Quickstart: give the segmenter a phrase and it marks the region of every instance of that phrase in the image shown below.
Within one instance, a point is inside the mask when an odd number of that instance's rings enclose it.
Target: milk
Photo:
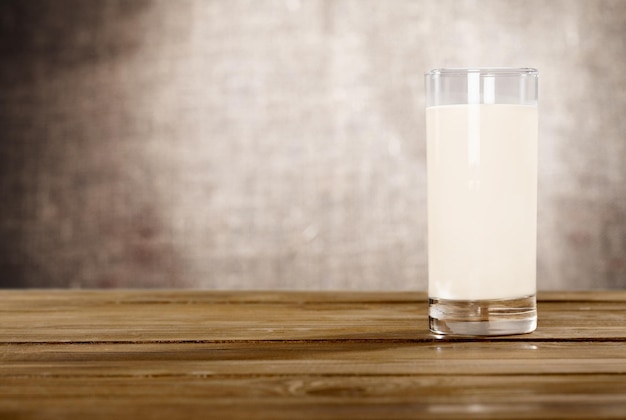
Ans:
[[[537,176],[537,106],[496,104],[429,106],[426,111],[427,132],[429,293],[430,298],[461,300],[473,300],[516,298],[536,294],[536,218]]]

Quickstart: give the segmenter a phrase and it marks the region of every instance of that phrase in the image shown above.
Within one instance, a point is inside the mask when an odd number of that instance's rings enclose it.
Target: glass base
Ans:
[[[529,333],[535,330],[537,325],[536,296],[532,295],[514,299],[472,300],[450,300],[433,298],[429,299],[429,326],[431,331],[436,334],[445,335],[475,336],[491,336],[508,335]]]

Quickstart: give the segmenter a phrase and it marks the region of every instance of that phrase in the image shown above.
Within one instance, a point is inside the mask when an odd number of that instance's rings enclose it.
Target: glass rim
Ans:
[[[464,77],[470,74],[477,74],[481,76],[538,76],[538,72],[537,68],[523,67],[518,68],[514,67],[471,67],[469,68],[439,68],[433,69],[425,73],[425,76],[430,77],[438,77],[442,76],[449,77]]]

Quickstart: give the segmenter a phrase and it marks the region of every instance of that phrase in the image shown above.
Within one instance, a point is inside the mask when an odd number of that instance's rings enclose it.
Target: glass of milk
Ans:
[[[427,102],[426,106],[428,198],[429,310],[429,327],[434,334],[482,336],[529,333],[536,329],[536,255],[538,92],[538,71],[531,68],[453,68],[432,70],[425,75]]]

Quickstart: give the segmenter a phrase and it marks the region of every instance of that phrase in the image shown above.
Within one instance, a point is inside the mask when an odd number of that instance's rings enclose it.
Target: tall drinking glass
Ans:
[[[536,306],[536,255],[538,92],[538,71],[531,68],[467,68],[463,69],[435,69],[425,75],[427,99],[426,115],[427,137],[428,194],[429,311],[429,323],[432,333],[483,336],[527,333],[535,330],[537,321]]]

